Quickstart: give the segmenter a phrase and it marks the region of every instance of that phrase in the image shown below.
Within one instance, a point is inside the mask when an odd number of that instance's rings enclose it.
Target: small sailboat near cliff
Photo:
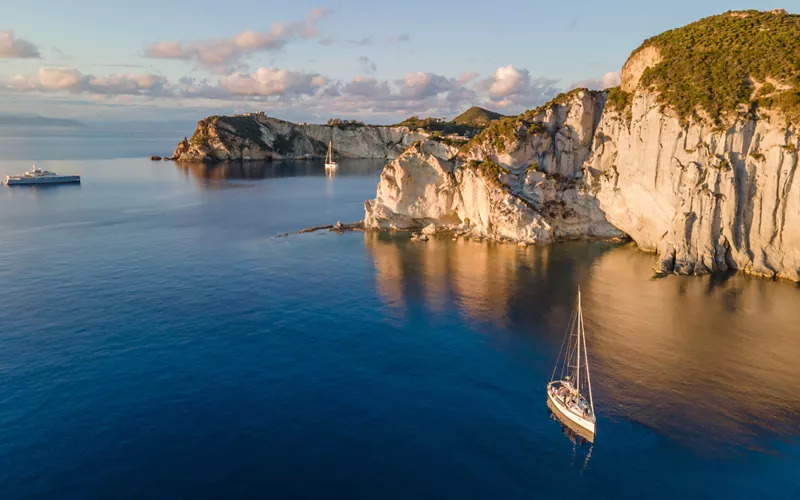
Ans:
[[[594,410],[585,337],[584,323],[582,313],[580,288],[578,294],[575,308],[572,313],[564,341],[550,381],[547,385],[548,404],[556,418],[591,442],[593,442],[596,430],[596,418]]]
[[[329,148],[326,156],[325,165],[325,170],[334,170],[338,168],[338,164],[334,160],[332,144],[332,140],[329,144]]]

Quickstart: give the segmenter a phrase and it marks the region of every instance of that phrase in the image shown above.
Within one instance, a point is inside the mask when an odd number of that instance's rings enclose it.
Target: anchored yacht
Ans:
[[[334,170],[338,168],[338,163],[334,159],[332,143],[333,141],[329,142],[329,147],[328,152],[326,156],[325,165],[326,170]]]
[[[15,185],[29,185],[52,184],[75,183],[80,183],[80,175],[60,175],[54,172],[40,169],[34,165],[31,170],[22,174],[6,176],[5,184],[10,186]]]
[[[563,423],[581,432],[590,442],[594,441],[596,430],[596,418],[593,404],[584,326],[582,311],[580,290],[578,290],[577,303],[570,320],[566,335],[559,358],[547,387],[548,400],[551,407],[555,409],[554,415]]]

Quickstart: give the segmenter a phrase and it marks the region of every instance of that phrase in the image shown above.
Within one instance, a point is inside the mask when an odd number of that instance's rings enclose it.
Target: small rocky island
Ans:
[[[458,121],[413,118],[395,126],[383,127],[344,122],[325,125],[292,124],[260,114],[202,119],[191,139],[182,141],[174,153],[175,160],[208,162],[323,157],[330,139],[343,157],[392,159],[382,172],[375,199],[365,202],[365,229],[425,229],[426,236],[438,229],[485,239],[535,244],[582,238],[632,238],[641,249],[659,254],[656,274],[701,274],[733,270],[800,281],[800,177],[797,173],[800,137],[800,17],[781,11],[739,11],[713,16],[651,38],[634,51],[622,69],[621,86],[604,91],[573,90],[540,107],[512,117],[486,114],[457,131]]]

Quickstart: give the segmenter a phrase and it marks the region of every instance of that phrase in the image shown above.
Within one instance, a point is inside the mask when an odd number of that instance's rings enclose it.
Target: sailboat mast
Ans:
[[[583,343],[583,347],[585,359],[587,383],[589,391],[589,398],[591,410],[594,416],[594,412],[591,383],[588,360],[588,352],[586,348],[586,344],[585,331],[582,326],[581,331],[582,331]]]
[[[581,352],[581,332],[583,328],[583,323],[581,305],[581,300],[580,289],[578,286],[578,332],[577,347],[576,370],[576,383],[575,387],[576,391],[580,392],[580,374]]]

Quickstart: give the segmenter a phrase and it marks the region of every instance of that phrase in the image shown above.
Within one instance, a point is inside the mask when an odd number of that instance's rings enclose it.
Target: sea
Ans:
[[[268,498],[273,499],[550,499],[800,499],[800,289],[797,284],[740,275],[651,279],[655,257],[627,244],[576,242],[526,248],[437,237],[419,243],[402,234],[323,231],[282,236],[307,227],[362,219],[364,200],[374,196],[383,161],[343,161],[335,176],[326,176],[321,161],[209,166],[149,161],[150,154],[167,155],[189,131],[87,129],[0,129],[0,176],[25,171],[33,164],[63,174],[80,173],[82,184],[40,188],[0,186],[0,499]],[[545,393],[580,286],[598,434],[593,445],[563,427],[549,414]]]

